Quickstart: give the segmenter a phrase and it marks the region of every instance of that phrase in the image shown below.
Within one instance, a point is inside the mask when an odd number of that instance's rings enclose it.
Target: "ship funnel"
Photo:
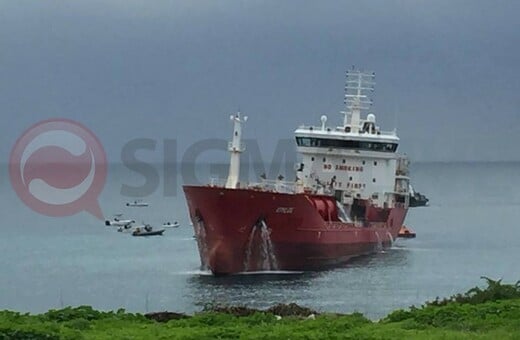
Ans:
[[[242,128],[242,124],[247,121],[247,116],[241,117],[240,112],[236,114],[230,116],[230,120],[233,122],[233,134],[232,141],[228,145],[228,150],[230,153],[230,163],[228,176],[225,188],[237,188],[239,183],[240,161],[240,155],[245,149],[241,141]]]

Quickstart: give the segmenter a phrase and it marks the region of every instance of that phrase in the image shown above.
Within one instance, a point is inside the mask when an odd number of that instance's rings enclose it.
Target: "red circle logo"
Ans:
[[[98,138],[83,125],[69,119],[51,119],[37,123],[24,132],[14,145],[10,155],[9,170],[11,183],[17,194],[24,203],[33,210],[41,214],[58,217],[73,215],[84,210],[92,214],[98,218],[103,220],[103,214],[98,202],[98,197],[104,186],[107,173],[107,164],[105,152]]]

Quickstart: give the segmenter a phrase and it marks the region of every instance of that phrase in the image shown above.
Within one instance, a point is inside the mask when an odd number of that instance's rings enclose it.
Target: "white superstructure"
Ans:
[[[356,70],[349,70],[346,75],[345,98],[346,111],[341,112],[344,116],[342,126],[327,126],[327,116],[321,116],[321,126],[301,126],[295,131],[297,150],[302,156],[302,161],[297,170],[297,187],[299,191],[333,194],[342,204],[351,205],[355,199],[369,200],[375,207],[390,208],[395,206],[396,202],[408,205],[408,181],[407,160],[396,153],[399,141],[396,131],[382,131],[376,123],[376,117],[372,112],[362,118],[361,113],[368,110],[372,102],[368,94],[373,90],[375,74]]]

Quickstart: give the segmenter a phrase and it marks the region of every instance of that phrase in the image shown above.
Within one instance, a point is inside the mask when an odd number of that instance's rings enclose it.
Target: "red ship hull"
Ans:
[[[292,270],[296,271],[319,270],[344,263],[353,257],[374,252],[384,246],[391,244],[398,234],[407,213],[407,207],[403,205],[387,209],[377,208],[367,204],[364,223],[344,223],[338,220],[334,197],[306,194],[290,194],[250,189],[226,189],[221,187],[203,186],[184,186],[185,193],[198,244],[202,267],[210,270],[215,274],[230,274],[242,272],[273,270]]]

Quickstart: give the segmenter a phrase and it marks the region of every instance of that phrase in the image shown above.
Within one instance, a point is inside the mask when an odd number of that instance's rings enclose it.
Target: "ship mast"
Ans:
[[[375,77],[375,73],[373,73],[353,69],[346,71],[346,78],[344,103],[346,106],[346,111],[341,112],[344,116],[343,128],[350,127],[350,131],[358,134],[360,126],[360,114],[362,110],[368,110],[372,103],[372,101],[366,92],[370,91],[373,92],[375,83],[374,81]]]
[[[241,117],[240,112],[239,112],[234,115],[230,115],[230,120],[233,121],[233,136],[232,140],[228,145],[228,150],[230,153],[230,163],[228,176],[227,181],[225,187],[233,189],[238,187],[239,182],[240,164],[240,154],[245,151],[245,147],[241,144],[242,124],[247,121],[247,116]]]

